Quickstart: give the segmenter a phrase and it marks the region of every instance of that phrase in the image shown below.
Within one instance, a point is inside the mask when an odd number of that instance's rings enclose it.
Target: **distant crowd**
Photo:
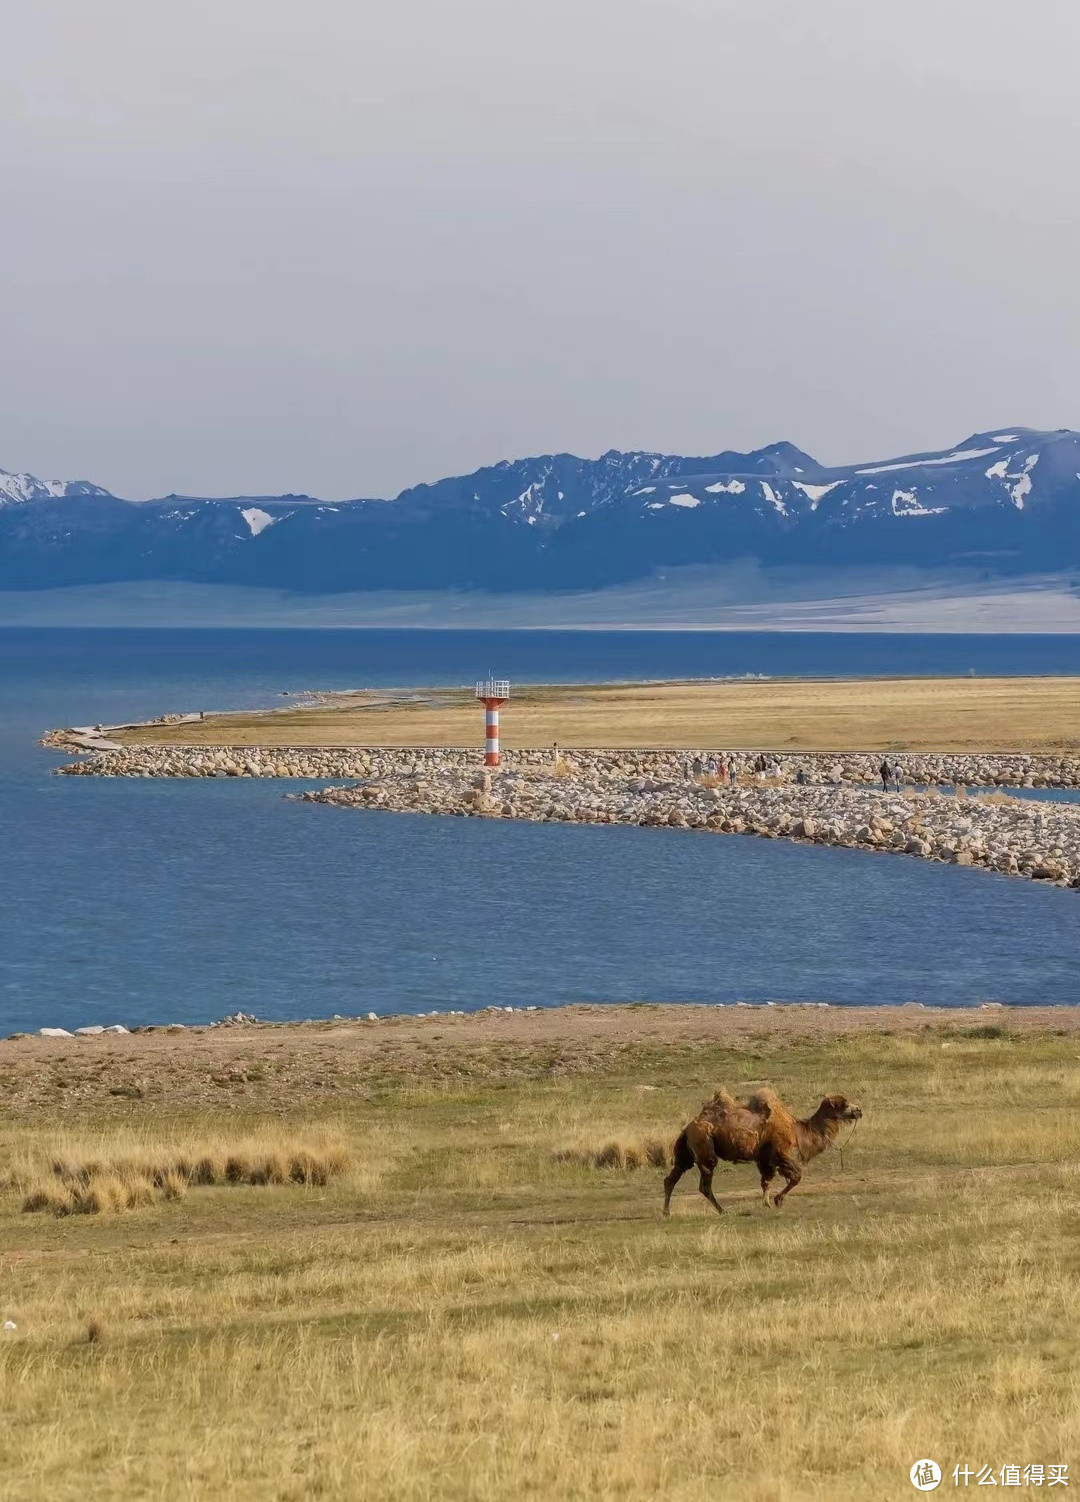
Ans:
[[[736,785],[741,779],[750,778],[759,783],[782,779],[782,771],[779,758],[761,752],[752,758],[723,753],[719,754],[687,756],[683,762],[682,770],[685,780],[709,779],[720,785]],[[883,757],[879,770],[883,791],[901,791],[904,784],[904,773],[901,764]],[[829,769],[827,781],[837,784],[843,782],[843,765],[838,760]],[[806,785],[809,780],[803,767],[797,767],[793,779],[799,785]]]

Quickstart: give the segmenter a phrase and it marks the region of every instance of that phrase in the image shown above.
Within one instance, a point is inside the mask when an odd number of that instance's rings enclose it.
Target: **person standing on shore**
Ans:
[[[883,792],[887,793],[890,789],[890,782],[892,774],[892,770],[886,758],[883,758],[879,769],[880,776],[882,781]]]

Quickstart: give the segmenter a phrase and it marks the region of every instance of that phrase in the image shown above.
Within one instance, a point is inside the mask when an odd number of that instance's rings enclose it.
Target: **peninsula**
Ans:
[[[1010,795],[1013,789],[1080,789],[1080,694],[1074,678],[678,682],[524,687],[511,701],[501,766],[483,769],[477,744],[481,724],[473,691],[439,688],[319,696],[317,701],[278,711],[171,717],[146,725],[52,732],[46,743],[90,752],[88,757],[59,769],[65,774],[141,777],[264,777],[342,783],[301,792],[304,801],[360,809],[552,822],[623,824],[797,840],[919,857],[1080,889],[1080,804]]]

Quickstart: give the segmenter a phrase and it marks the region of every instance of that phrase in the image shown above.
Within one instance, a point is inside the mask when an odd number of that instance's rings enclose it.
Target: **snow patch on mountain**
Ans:
[[[718,482],[705,486],[706,492],[714,494],[741,494],[745,492],[746,487],[744,483],[736,478],[731,480]]]
[[[805,494],[811,503],[811,510],[816,510],[822,499],[843,482],[837,480],[827,484],[811,484],[806,482],[792,481],[793,486]]]
[[[997,452],[995,447],[980,449],[959,450],[940,457],[920,458],[876,466],[859,468],[854,472],[859,475],[873,475],[908,469],[932,466],[943,466],[980,458]]]
[[[239,513],[249,527],[251,536],[255,538],[282,518],[275,517],[258,507],[243,508]]]
[[[780,514],[786,514],[787,510],[786,506],[781,496],[777,494],[769,483],[765,481],[760,481],[761,487],[764,496]]]
[[[1009,474],[1008,478],[1012,479],[1016,482],[1010,487],[1010,493],[1014,505],[1021,511],[1024,507],[1026,498],[1031,493],[1033,486],[1031,478],[1031,471],[1039,461],[1039,454],[1029,455],[1025,461],[1020,475]]]
[[[919,500],[915,491],[905,491],[898,489],[893,492],[891,503],[891,508],[894,515],[898,517],[928,516],[941,514],[948,509],[943,507],[926,507]]]
[[[667,504],[687,508],[695,508],[701,504],[700,500],[692,495],[685,493],[669,496]]]

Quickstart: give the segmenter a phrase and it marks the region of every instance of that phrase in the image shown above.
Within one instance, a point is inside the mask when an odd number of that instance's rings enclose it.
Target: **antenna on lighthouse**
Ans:
[[[508,680],[497,680],[490,675],[484,680],[478,681],[476,685],[476,698],[485,704],[485,747],[484,766],[489,767],[497,767],[500,763],[499,730],[499,708],[510,698],[510,685]]]

